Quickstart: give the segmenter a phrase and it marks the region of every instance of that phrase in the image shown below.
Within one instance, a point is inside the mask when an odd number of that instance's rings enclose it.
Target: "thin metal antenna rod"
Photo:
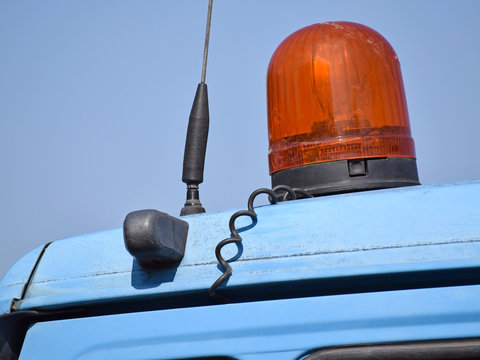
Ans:
[[[205,42],[204,48],[203,63],[202,68],[201,83],[205,83],[206,75],[207,60],[208,54],[209,40],[210,34],[211,18],[212,12],[213,0],[209,0],[208,9],[207,21],[206,25]]]

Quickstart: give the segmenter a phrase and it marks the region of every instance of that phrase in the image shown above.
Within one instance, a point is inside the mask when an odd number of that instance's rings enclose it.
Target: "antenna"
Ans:
[[[182,216],[206,212],[199,199],[199,184],[203,182],[203,176],[209,125],[209,114],[207,86],[205,82],[209,40],[211,19],[213,0],[209,0],[205,39],[201,81],[198,85],[191,111],[188,125],[184,156],[182,180],[187,186],[186,200],[185,204],[180,214]]]

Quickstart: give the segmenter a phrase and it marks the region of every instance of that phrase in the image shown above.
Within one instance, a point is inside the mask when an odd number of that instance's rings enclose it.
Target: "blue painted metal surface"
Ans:
[[[168,310],[106,316],[39,323],[32,326],[28,332],[20,359],[126,359],[173,359],[219,355],[229,355],[241,360],[294,360],[316,349],[332,346],[371,343],[476,337],[480,336],[480,285],[469,286],[316,297]]]
[[[12,305],[13,299],[21,299],[25,287],[37,261],[44,247],[45,246],[41,246],[32,251],[17,261],[3,277],[0,282],[0,315],[6,313],[10,312]]]
[[[237,226],[248,226],[242,233],[244,247],[240,258],[232,263],[233,275],[226,286],[231,287],[253,284],[274,284],[281,281],[293,281],[299,279],[323,279],[366,274],[407,273],[415,271],[480,267],[480,182],[420,186],[355,193],[300,200],[257,208],[258,223],[251,227],[249,218],[239,219]],[[184,217],[190,224],[185,257],[178,268],[148,272],[140,268],[124,248],[121,229],[77,237],[52,243],[43,255],[24,299],[16,303],[18,309],[53,308],[113,300],[156,297],[180,292],[205,291],[221,273],[214,255],[215,246],[221,240],[229,236],[228,223],[232,210]],[[237,247],[225,248],[225,258],[233,257],[237,252]]]

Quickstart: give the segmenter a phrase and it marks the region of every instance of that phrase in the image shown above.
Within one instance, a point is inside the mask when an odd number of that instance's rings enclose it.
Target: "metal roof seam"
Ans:
[[[16,311],[16,305],[17,301],[20,301],[24,299],[28,290],[29,287],[32,282],[37,268],[45,252],[48,247],[52,242],[49,242],[44,245],[34,265],[26,283],[25,284],[22,290],[22,292],[20,298],[14,298],[11,305],[10,312]]]

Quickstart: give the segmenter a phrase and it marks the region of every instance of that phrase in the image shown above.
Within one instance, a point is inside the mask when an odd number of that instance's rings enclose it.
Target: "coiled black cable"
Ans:
[[[257,196],[261,194],[267,194],[272,205],[280,201],[294,200],[297,199],[297,195],[301,195],[303,197],[313,197],[307,190],[294,188],[284,185],[279,185],[272,189],[262,188],[255,190],[250,196],[247,203],[248,210],[242,210],[238,211],[232,215],[229,221],[229,228],[231,233],[231,237],[223,240],[218,243],[215,250],[215,254],[218,261],[225,270],[223,274],[213,283],[208,291],[210,296],[215,297],[217,288],[232,275],[232,268],[225,259],[221,256],[221,249],[228,244],[235,243],[241,243],[242,239],[235,226],[235,220],[242,216],[249,216],[253,222],[257,222],[257,215],[254,209],[254,201]]]

